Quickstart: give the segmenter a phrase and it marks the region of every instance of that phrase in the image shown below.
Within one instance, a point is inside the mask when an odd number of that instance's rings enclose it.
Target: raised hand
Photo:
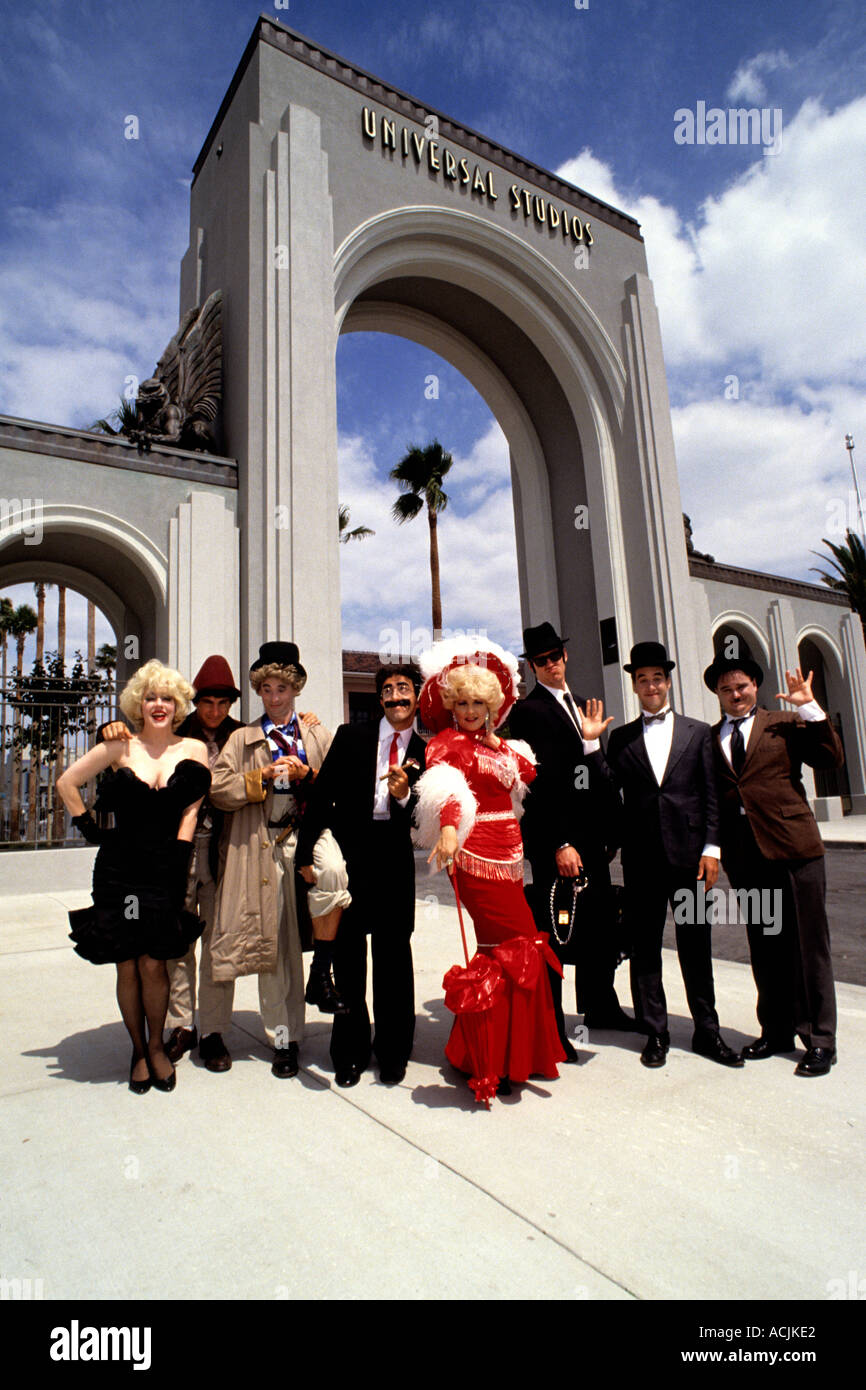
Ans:
[[[799,667],[794,672],[786,671],[785,675],[788,688],[787,693],[777,692],[775,698],[783,700],[796,706],[801,706],[813,701],[815,697],[812,692],[811,683],[813,676],[813,671],[808,672],[808,676],[804,677]]]
[[[604,705],[601,699],[587,699],[585,709],[581,716],[582,736],[587,741],[598,740],[615,717],[610,715],[605,721],[604,716]]]

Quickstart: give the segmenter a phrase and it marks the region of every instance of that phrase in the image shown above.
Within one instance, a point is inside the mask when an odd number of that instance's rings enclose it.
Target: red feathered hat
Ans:
[[[518,696],[519,674],[517,659],[497,644],[485,638],[465,636],[443,639],[419,657],[419,665],[425,680],[419,699],[419,712],[424,726],[439,732],[451,723],[452,716],[442,703],[441,690],[450,670],[462,665],[475,665],[490,670],[496,677],[505,698],[496,719],[496,728],[503,724]]]

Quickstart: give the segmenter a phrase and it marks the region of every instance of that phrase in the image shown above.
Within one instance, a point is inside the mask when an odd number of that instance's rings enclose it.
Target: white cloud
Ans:
[[[739,66],[725,94],[729,100],[736,101],[741,100],[751,103],[762,101],[766,95],[766,87],[761,74],[775,71],[780,68],[786,69],[791,67],[791,62],[785,50],[765,51],[759,53]]]
[[[674,209],[646,195],[632,196],[618,187],[612,170],[586,149],[558,172],[617,206],[626,206],[642,222],[674,400],[673,420],[684,506],[692,517],[696,546],[729,563],[807,578],[830,514],[851,485],[843,443],[845,432],[857,433],[864,412],[863,285],[866,281],[866,198],[858,171],[866,141],[866,97],[829,113],[816,101],[807,101],[784,130],[780,154],[761,158],[717,196],[705,200],[693,225],[685,225]],[[692,148],[682,147],[683,158],[695,157]]]

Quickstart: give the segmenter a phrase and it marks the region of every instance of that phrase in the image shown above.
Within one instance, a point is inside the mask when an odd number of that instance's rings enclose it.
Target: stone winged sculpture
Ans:
[[[221,290],[210,295],[203,306],[191,309],[184,315],[179,328],[157,363],[153,377],[140,384],[137,398],[138,428],[130,435],[145,451],[154,443],[172,445],[185,450],[217,452],[218,444],[222,365]]]

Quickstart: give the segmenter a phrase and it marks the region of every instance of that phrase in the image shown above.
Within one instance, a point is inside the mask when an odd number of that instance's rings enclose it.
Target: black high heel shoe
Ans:
[[[175,1089],[176,1081],[176,1070],[173,1066],[170,1076],[162,1079],[157,1076],[153,1070],[152,1063],[149,1062],[150,1073],[153,1087],[163,1092],[170,1092]]]
[[[147,1078],[143,1080],[137,1080],[133,1079],[132,1073],[135,1067],[140,1061],[145,1060],[143,1057],[136,1057],[134,1055],[130,1065],[130,1073],[128,1086],[129,1090],[135,1094],[140,1095],[146,1094],[151,1089],[152,1081],[149,1065]]]

